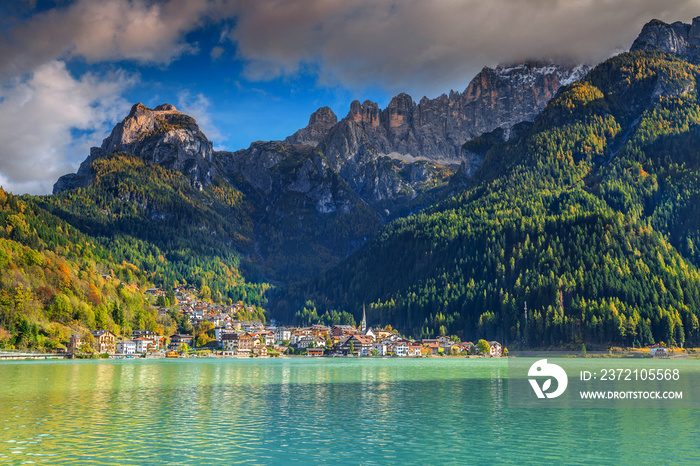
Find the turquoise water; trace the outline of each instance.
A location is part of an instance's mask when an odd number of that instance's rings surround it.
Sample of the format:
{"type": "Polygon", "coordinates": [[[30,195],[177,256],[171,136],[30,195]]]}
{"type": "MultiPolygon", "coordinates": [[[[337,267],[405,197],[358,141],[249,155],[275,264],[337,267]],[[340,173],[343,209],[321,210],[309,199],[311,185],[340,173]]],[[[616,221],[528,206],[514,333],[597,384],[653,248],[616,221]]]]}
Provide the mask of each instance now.
{"type": "Polygon", "coordinates": [[[506,361],[487,359],[330,359],[283,358],[262,360],[240,359],[73,361],[0,363],[0,463],[91,464],[417,464],[536,463],[603,464],[700,463],[700,414],[699,410],[515,409],[508,407],[506,361]]]}

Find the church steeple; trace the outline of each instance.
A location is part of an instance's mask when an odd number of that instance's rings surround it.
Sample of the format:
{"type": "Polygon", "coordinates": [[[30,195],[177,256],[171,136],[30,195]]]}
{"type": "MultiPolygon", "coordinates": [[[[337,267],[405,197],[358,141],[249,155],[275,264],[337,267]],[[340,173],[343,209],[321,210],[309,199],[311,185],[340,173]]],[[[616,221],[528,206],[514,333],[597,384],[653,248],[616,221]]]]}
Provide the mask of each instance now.
{"type": "Polygon", "coordinates": [[[363,302],[363,313],[360,331],[361,331],[362,334],[365,334],[367,327],[366,320],[366,316],[365,305],[363,302]]]}

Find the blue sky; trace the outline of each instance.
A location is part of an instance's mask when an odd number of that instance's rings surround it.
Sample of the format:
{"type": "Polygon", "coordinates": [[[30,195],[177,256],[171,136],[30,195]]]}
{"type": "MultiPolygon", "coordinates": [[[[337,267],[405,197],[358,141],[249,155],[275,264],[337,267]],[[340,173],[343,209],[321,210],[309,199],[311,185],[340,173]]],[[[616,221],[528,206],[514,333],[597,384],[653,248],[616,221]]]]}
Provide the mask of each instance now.
{"type": "Polygon", "coordinates": [[[0,185],[16,193],[47,194],[59,176],[76,170],[93,145],[97,146],[136,101],[151,107],[168,102],[194,117],[217,149],[245,149],[252,141],[282,139],[307,124],[309,115],[321,106],[330,106],[340,119],[347,114],[351,100],[374,100],[384,107],[397,92],[408,92],[417,101],[425,95],[431,98],[453,89],[461,91],[482,67],[531,59],[548,59],[569,63],[595,63],[629,47],[644,23],[653,18],[687,22],[700,13],[700,0],[341,0],[18,0],[0,3],[0,185]]]}

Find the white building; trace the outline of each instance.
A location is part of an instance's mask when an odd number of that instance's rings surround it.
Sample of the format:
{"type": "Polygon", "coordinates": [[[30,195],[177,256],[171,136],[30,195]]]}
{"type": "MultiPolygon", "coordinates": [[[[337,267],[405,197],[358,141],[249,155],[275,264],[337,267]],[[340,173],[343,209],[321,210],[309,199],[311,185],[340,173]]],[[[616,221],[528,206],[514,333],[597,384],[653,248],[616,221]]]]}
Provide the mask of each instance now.
{"type": "Polygon", "coordinates": [[[291,340],[291,332],[289,328],[282,327],[278,327],[275,331],[275,333],[274,337],[277,344],[281,344],[282,342],[291,340]]]}
{"type": "Polygon", "coordinates": [[[377,355],[380,356],[385,356],[387,353],[387,345],[382,343],[374,343],[372,347],[372,351],[377,351],[377,355]]]}
{"type": "Polygon", "coordinates": [[[296,347],[300,349],[313,348],[318,348],[325,347],[326,342],[324,338],[318,337],[309,336],[305,336],[301,338],[296,342],[296,347]]]}
{"type": "Polygon", "coordinates": [[[221,347],[223,344],[223,336],[225,335],[237,333],[235,329],[230,324],[225,326],[218,326],[214,328],[215,337],[221,347]]]}
{"type": "Polygon", "coordinates": [[[409,345],[404,341],[398,341],[393,344],[392,349],[395,355],[402,357],[404,356],[408,356],[409,350],[409,345]]]}
{"type": "Polygon", "coordinates": [[[132,355],[136,353],[136,343],[131,340],[124,340],[117,342],[117,353],[119,354],[132,355]]]}
{"type": "Polygon", "coordinates": [[[260,334],[261,336],[264,340],[264,345],[267,346],[271,346],[275,344],[275,337],[273,332],[269,331],[262,331],[260,334]]]}
{"type": "Polygon", "coordinates": [[[150,339],[141,337],[142,338],[137,338],[133,340],[133,341],[135,345],[135,352],[138,353],[143,354],[148,352],[149,346],[154,346],[152,341],[150,339]]]}

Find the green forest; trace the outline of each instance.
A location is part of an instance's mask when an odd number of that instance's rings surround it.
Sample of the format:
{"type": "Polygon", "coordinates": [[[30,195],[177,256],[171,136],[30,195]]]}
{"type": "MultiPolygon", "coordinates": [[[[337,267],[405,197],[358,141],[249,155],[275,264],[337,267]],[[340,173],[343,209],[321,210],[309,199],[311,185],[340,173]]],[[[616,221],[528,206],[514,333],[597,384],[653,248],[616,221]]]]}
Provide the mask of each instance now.
{"type": "Polygon", "coordinates": [[[584,343],[638,346],[662,342],[679,346],[700,346],[700,275],[697,271],[699,231],[700,109],[697,90],[698,67],[657,51],[620,54],[595,68],[580,82],[563,88],[533,123],[521,125],[517,138],[507,141],[486,135],[467,143],[465,148],[486,158],[464,192],[414,216],[395,221],[337,268],[289,292],[291,296],[310,298],[330,308],[351,310],[358,317],[365,302],[370,323],[389,323],[415,336],[456,335],[464,339],[493,338],[515,347],[579,347],[584,343]]]}
{"type": "Polygon", "coordinates": [[[56,217],[28,202],[0,189],[0,255],[0,346],[8,348],[26,348],[47,351],[64,348],[71,334],[97,329],[108,329],[118,335],[131,333],[131,329],[147,329],[164,332],[176,329],[168,326],[169,322],[158,321],[157,312],[143,292],[149,284],[147,275],[132,263],[113,260],[113,254],[90,238],[56,217]]]}
{"type": "Polygon", "coordinates": [[[56,195],[32,198],[33,202],[66,221],[82,232],[92,237],[116,258],[133,264],[143,271],[149,281],[165,288],[181,285],[208,286],[212,299],[218,302],[242,302],[260,307],[265,304],[265,292],[269,287],[267,283],[245,281],[244,276],[254,279],[260,275],[250,261],[242,260],[239,252],[252,253],[252,224],[250,208],[243,195],[228,183],[220,179],[201,191],[192,186],[188,178],[180,172],[147,163],[135,156],[123,153],[116,153],[93,162],[94,180],[89,187],[66,191],[56,195]]]}
{"type": "MultiPolygon", "coordinates": [[[[256,307],[254,318],[274,317],[289,323],[355,324],[365,306],[369,325],[388,325],[413,338],[453,335],[464,340],[495,339],[510,347],[640,346],[663,342],[675,346],[700,346],[700,102],[698,98],[698,67],[658,51],[620,54],[595,67],[582,81],[563,87],[534,122],[519,124],[508,141],[500,129],[467,142],[463,148],[484,158],[484,163],[468,182],[456,178],[441,189],[465,188],[433,206],[379,228],[378,216],[349,193],[347,200],[358,205],[355,217],[334,214],[324,218],[293,191],[276,200],[280,212],[262,213],[260,194],[219,177],[206,187],[197,186],[185,175],[119,152],[91,161],[91,185],[50,196],[15,196],[0,190],[0,345],[51,350],[62,347],[70,333],[105,327],[121,335],[139,327],[167,333],[185,325],[176,315],[159,316],[141,290],[151,286],[195,285],[216,302],[242,302],[256,307]],[[336,232],[345,244],[349,238],[371,238],[336,266],[338,258],[352,251],[338,251],[336,232]],[[308,281],[308,272],[325,267],[330,269],[308,281]],[[271,275],[297,281],[272,285],[271,275]]],[[[316,149],[289,155],[277,169],[281,187],[310,161],[324,158],[316,149]]],[[[332,170],[328,176],[334,191],[350,192],[345,182],[332,170]]]]}

